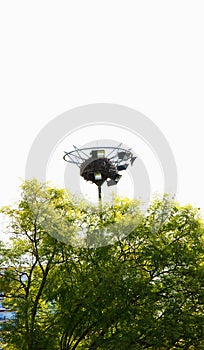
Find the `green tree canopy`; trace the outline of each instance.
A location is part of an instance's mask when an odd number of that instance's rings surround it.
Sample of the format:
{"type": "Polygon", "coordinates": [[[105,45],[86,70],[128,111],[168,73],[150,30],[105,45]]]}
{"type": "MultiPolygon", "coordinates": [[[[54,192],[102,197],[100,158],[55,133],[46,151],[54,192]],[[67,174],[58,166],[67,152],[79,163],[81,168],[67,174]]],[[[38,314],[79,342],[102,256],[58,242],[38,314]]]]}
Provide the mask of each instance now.
{"type": "Polygon", "coordinates": [[[22,187],[22,196],[16,208],[3,208],[2,212],[10,218],[9,229],[12,234],[11,242],[9,246],[0,245],[1,276],[0,289],[5,295],[5,305],[16,312],[15,319],[2,324],[2,337],[6,349],[27,350],[72,350],[76,349],[121,350],[131,349],[168,350],[179,349],[200,350],[204,348],[203,324],[204,320],[203,308],[204,296],[204,253],[203,246],[204,230],[203,223],[198,210],[190,206],[180,206],[166,197],[154,200],[150,206],[146,215],[142,215],[138,206],[138,202],[117,198],[109,205],[104,206],[102,220],[96,209],[72,198],[65,190],[53,188],[34,180],[25,182],[22,187]],[[104,234],[107,228],[114,236],[113,245],[104,234]],[[85,228],[87,239],[83,243],[79,240],[85,228]],[[127,226],[130,231],[128,235],[122,233],[127,232],[127,226]]]}

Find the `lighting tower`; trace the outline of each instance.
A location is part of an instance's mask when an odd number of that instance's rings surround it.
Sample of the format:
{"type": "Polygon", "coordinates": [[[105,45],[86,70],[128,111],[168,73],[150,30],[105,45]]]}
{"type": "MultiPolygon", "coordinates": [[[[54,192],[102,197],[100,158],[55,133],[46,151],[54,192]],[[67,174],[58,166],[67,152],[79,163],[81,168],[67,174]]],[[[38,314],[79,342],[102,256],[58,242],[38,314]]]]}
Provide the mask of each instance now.
{"type": "Polygon", "coordinates": [[[119,172],[127,169],[130,164],[132,165],[137,157],[132,154],[131,149],[125,149],[120,143],[117,147],[100,147],[78,148],[75,145],[73,150],[70,152],[65,152],[63,159],[68,162],[74,164],[79,167],[80,171],[80,175],[87,181],[94,183],[98,188],[99,209],[101,213],[102,207],[101,188],[105,181],[108,186],[112,186],[116,185],[122,176],[119,172]]]}

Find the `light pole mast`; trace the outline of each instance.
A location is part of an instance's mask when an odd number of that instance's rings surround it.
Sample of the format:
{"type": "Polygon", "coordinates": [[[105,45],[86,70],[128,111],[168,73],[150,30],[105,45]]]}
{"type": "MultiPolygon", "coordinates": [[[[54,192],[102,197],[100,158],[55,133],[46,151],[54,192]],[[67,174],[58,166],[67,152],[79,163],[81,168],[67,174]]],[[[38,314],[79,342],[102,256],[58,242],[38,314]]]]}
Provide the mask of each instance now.
{"type": "Polygon", "coordinates": [[[98,203],[99,207],[99,212],[100,218],[102,221],[102,202],[101,189],[101,185],[98,185],[98,195],[99,205],[98,203]]]}

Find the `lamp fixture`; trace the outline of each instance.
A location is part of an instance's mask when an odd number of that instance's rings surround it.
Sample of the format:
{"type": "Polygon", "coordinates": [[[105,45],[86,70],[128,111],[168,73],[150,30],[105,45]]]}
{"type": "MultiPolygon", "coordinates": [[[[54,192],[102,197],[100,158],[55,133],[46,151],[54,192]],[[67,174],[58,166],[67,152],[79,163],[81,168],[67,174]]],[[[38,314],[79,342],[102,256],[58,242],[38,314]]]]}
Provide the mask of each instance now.
{"type": "Polygon", "coordinates": [[[98,181],[96,180],[101,180],[102,178],[102,174],[99,172],[95,172],[94,175],[95,180],[98,181]]]}
{"type": "Polygon", "coordinates": [[[90,153],[93,159],[94,158],[104,158],[105,156],[105,151],[100,149],[98,150],[92,150],[90,153]]]}
{"type": "Polygon", "coordinates": [[[131,155],[131,152],[127,151],[122,151],[118,152],[118,158],[125,161],[129,159],[131,155]]]}
{"type": "Polygon", "coordinates": [[[126,170],[129,164],[127,163],[123,164],[121,164],[117,166],[117,170],[119,171],[126,170]]]}

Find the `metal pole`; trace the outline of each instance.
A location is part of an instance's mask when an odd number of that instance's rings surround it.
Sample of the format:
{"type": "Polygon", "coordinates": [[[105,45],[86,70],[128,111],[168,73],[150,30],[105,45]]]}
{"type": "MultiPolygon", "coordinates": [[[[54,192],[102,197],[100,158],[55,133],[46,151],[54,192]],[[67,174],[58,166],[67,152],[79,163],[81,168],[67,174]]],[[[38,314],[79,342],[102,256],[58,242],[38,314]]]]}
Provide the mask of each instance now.
{"type": "Polygon", "coordinates": [[[98,185],[98,191],[99,205],[99,211],[100,219],[102,219],[102,204],[101,189],[101,185],[98,185]]]}
{"type": "Polygon", "coordinates": [[[98,185],[98,191],[99,203],[101,200],[101,185],[98,185]]]}

